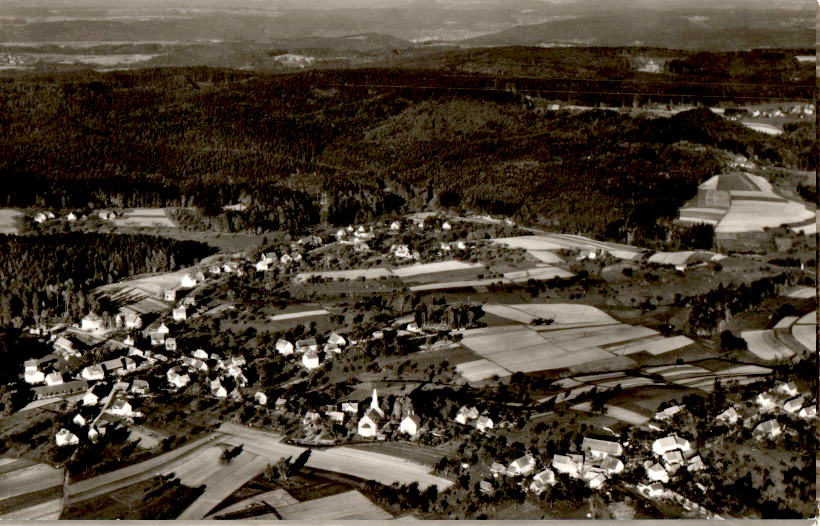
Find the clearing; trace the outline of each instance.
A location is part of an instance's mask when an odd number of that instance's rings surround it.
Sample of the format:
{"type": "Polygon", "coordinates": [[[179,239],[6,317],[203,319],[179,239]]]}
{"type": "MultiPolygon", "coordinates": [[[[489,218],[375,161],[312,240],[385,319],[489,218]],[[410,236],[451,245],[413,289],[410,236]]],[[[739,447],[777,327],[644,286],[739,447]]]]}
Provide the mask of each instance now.
{"type": "Polygon", "coordinates": [[[19,210],[7,208],[2,208],[0,211],[0,234],[15,234],[19,233],[19,221],[24,214],[19,210]]]}
{"type": "Polygon", "coordinates": [[[122,215],[110,221],[117,227],[159,227],[176,228],[176,224],[167,216],[165,209],[153,208],[135,208],[124,211],[122,215]]]}

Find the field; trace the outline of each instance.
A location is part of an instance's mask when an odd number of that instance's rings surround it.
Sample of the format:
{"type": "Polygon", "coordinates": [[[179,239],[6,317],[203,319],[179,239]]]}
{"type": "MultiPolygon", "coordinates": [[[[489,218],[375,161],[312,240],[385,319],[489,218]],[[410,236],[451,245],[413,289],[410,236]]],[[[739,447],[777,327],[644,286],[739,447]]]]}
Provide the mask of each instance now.
{"type": "Polygon", "coordinates": [[[182,278],[188,270],[182,270],[173,272],[158,274],[134,279],[130,279],[97,288],[94,292],[107,297],[116,304],[124,306],[129,306],[135,311],[142,314],[150,312],[159,312],[171,306],[161,301],[164,289],[174,289],[178,287],[182,278]]]}
{"type": "MultiPolygon", "coordinates": [[[[607,404],[606,407],[605,415],[625,423],[633,425],[640,425],[650,420],[650,417],[635,411],[627,409],[626,408],[607,404]]],[[[570,409],[586,412],[591,412],[591,402],[584,402],[573,406],[570,409]]]]}
{"type": "Polygon", "coordinates": [[[208,519],[219,517],[238,512],[251,507],[262,504],[275,508],[277,508],[288,505],[298,503],[298,500],[293,497],[284,489],[279,488],[240,501],[224,508],[220,509],[215,513],[206,517],[208,519]]]}
{"type": "Polygon", "coordinates": [[[397,457],[424,465],[430,469],[438,462],[443,455],[441,451],[430,447],[404,442],[383,442],[379,443],[367,444],[352,446],[352,447],[366,451],[371,451],[397,457]]]}
{"type": "Polygon", "coordinates": [[[767,361],[778,360],[793,357],[795,352],[776,338],[775,330],[754,330],[741,332],[741,337],[747,342],[749,352],[767,361]]]}
{"type": "Polygon", "coordinates": [[[14,209],[0,209],[0,234],[15,234],[19,232],[18,220],[24,215],[21,211],[14,209]]]}
{"type": "Polygon", "coordinates": [[[401,278],[410,278],[423,275],[440,273],[453,271],[468,270],[482,270],[486,268],[480,263],[469,263],[453,260],[440,262],[423,264],[417,264],[393,268],[391,273],[401,278]]]}
{"type": "Polygon", "coordinates": [[[126,211],[120,216],[110,221],[117,227],[159,227],[176,228],[176,224],[168,218],[165,209],[151,208],[134,208],[126,211]]]}
{"type": "Polygon", "coordinates": [[[355,280],[361,278],[373,280],[392,276],[391,272],[387,269],[383,268],[371,268],[367,269],[359,269],[334,271],[314,272],[306,272],[297,274],[296,281],[306,281],[313,277],[320,277],[324,279],[330,279],[334,280],[338,279],[351,280],[355,280]]]}
{"type": "Polygon", "coordinates": [[[812,351],[817,349],[817,311],[814,311],[802,317],[792,326],[792,336],[802,345],[808,350],[812,351]]]}
{"type": "Polygon", "coordinates": [[[741,200],[733,199],[730,209],[715,229],[716,234],[725,233],[754,232],[762,232],[765,227],[777,227],[783,224],[799,223],[809,219],[814,219],[815,214],[800,203],[784,200],[780,202],[746,199],[741,200]]]}
{"type": "Polygon", "coordinates": [[[62,495],[63,471],[25,459],[3,458],[0,461],[0,519],[27,518],[38,518],[42,516],[52,516],[56,511],[57,517],[62,507],[62,503],[55,509],[54,500],[62,495]]]}
{"type": "Polygon", "coordinates": [[[384,520],[393,517],[388,513],[379,507],[358,491],[350,491],[345,493],[280,507],[276,509],[284,520],[309,520],[314,521],[319,520],[323,521],[338,520],[384,520]]]}
{"type": "MultiPolygon", "coordinates": [[[[614,243],[603,242],[577,235],[563,234],[541,234],[530,236],[520,236],[494,239],[493,242],[512,248],[520,248],[530,252],[552,251],[565,249],[572,250],[603,250],[621,259],[632,259],[642,252],[640,248],[614,243]]],[[[537,254],[532,256],[538,258],[537,254]]]]}

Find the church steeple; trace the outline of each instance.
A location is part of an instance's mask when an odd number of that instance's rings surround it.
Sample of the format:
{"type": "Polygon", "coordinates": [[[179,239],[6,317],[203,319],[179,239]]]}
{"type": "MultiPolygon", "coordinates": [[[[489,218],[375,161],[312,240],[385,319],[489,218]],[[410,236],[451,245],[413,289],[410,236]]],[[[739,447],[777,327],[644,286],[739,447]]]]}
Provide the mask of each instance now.
{"type": "Polygon", "coordinates": [[[379,405],[377,389],[374,386],[371,402],[370,409],[375,411],[379,413],[379,414],[383,416],[384,414],[379,405]]]}

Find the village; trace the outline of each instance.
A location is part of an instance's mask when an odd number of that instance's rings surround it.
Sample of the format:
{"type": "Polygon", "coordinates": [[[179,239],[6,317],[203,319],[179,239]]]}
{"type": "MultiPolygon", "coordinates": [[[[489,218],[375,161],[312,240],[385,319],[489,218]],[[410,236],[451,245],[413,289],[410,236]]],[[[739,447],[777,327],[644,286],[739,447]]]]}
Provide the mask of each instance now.
{"type": "MultiPolygon", "coordinates": [[[[179,400],[189,400],[205,430],[208,419],[274,431],[284,444],[310,448],[378,445],[380,454],[391,454],[390,444],[398,444],[399,456],[426,456],[426,470],[448,481],[438,491],[475,493],[474,513],[519,495],[545,502],[558,486],[587,488],[578,496],[612,495],[613,488],[628,489],[633,497],[679,507],[684,516],[714,518],[728,516],[707,499],[719,466],[710,464],[717,439],[745,433],[764,448],[794,437],[816,420],[816,396],[788,379],[773,386],[773,369],[759,365],[694,367],[683,376],[687,355],[703,357],[702,345],[690,338],[617,321],[600,310],[581,304],[526,305],[508,301],[471,305],[470,297],[514,287],[537,291],[540,283],[568,283],[593,269],[614,269],[621,283],[626,276],[666,272],[681,279],[755,261],[705,250],[653,251],[576,236],[534,232],[488,216],[461,217],[424,213],[377,223],[320,231],[243,253],[215,255],[186,270],[118,282],[99,289],[102,307],[72,324],[31,327],[28,332],[47,340],[51,353],[25,362],[20,381],[31,391],[24,412],[60,403],[60,424],[52,436],[59,461],[67,461],[78,447],[103,447],[105,434],[115,431],[143,451],[165,451],[186,441],[161,431],[163,421],[170,425],[179,400]],[[697,388],[708,397],[727,386],[744,396],[709,409],[711,422],[726,433],[705,439],[682,421],[688,411],[684,404],[667,405],[663,396],[654,402],[656,413],[617,420],[625,405],[604,407],[618,425],[584,425],[582,432],[555,430],[576,437],[563,450],[538,438],[539,419],[554,413],[590,411],[598,396],[657,384],[658,375],[681,396],[697,388]],[[522,419],[520,403],[497,397],[498,391],[537,371],[558,372],[538,402],[548,410],[528,408],[522,419]],[[417,301],[376,314],[355,302],[369,294],[451,294],[460,300],[425,306],[417,301]],[[266,289],[271,304],[252,317],[242,302],[266,289]],[[430,393],[452,392],[467,403],[429,408],[430,393]],[[220,331],[243,324],[245,345],[226,345],[220,331]],[[660,368],[666,356],[674,356],[667,373],[660,368]],[[767,384],[772,387],[751,394],[744,389],[767,384]],[[501,437],[507,448],[486,450],[501,437]],[[640,352],[654,358],[641,365],[640,352]],[[530,347],[542,350],[516,358],[530,347]],[[293,301],[296,294],[313,301],[293,301]]],[[[816,345],[816,314],[789,317],[771,337],[749,341],[749,352],[768,359],[773,344],[781,356],[797,361],[816,345]]],[[[798,282],[782,288],[795,299],[806,295],[798,282]]],[[[58,220],[43,211],[32,218],[37,224],[58,220]]],[[[121,215],[103,210],[94,220],[112,221],[121,215]]],[[[86,221],[70,212],[64,221],[86,221]]]]}

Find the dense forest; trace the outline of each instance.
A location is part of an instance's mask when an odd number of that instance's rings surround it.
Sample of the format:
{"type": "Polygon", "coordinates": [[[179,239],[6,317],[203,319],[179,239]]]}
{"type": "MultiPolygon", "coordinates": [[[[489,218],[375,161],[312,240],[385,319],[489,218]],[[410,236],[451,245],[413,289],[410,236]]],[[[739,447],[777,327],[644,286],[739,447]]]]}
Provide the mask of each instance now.
{"type": "MultiPolygon", "coordinates": [[[[411,69],[376,68],[277,75],[201,68],[165,69],[103,73],[81,72],[48,76],[20,75],[0,80],[0,206],[63,208],[156,206],[189,208],[175,218],[187,227],[234,231],[296,230],[318,222],[346,223],[431,205],[502,214],[560,230],[623,239],[630,235],[651,240],[666,234],[655,226],[659,219],[674,217],[678,206],[695,193],[697,184],[720,169],[725,150],[788,168],[815,169],[817,160],[814,122],[794,124],[777,138],[754,132],[700,108],[666,119],[600,110],[578,114],[539,111],[538,96],[582,104],[628,106],[650,102],[708,103],[766,96],[767,85],[708,82],[698,86],[661,81],[648,83],[623,69],[618,86],[600,79],[508,78],[482,74],[455,76],[450,72],[415,67],[411,69]],[[235,202],[245,204],[245,210],[222,210],[235,202]]],[[[598,56],[607,58],[599,67],[626,68],[629,62],[613,50],[570,50],[563,61],[582,69],[598,56]]],[[[704,61],[680,58],[686,79],[712,79],[714,72],[689,71],[704,61]]],[[[779,90],[795,97],[812,95],[795,80],[779,90]]],[[[558,49],[544,56],[561,56],[558,49]]]]}
{"type": "Polygon", "coordinates": [[[213,249],[203,244],[144,235],[92,234],[73,233],[39,236],[0,236],[0,326],[20,326],[57,319],[77,320],[98,306],[95,298],[88,293],[91,288],[139,273],[169,271],[187,265],[209,254],[213,249]]]}

